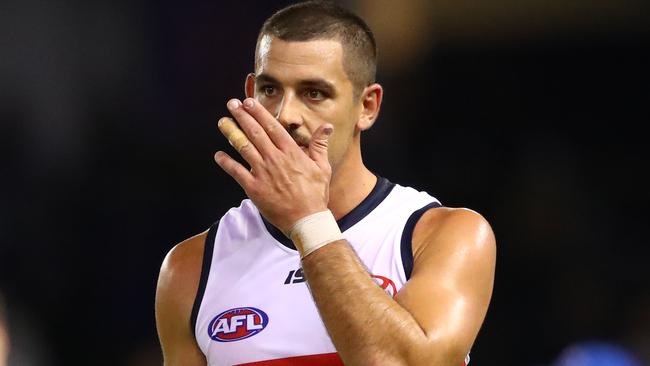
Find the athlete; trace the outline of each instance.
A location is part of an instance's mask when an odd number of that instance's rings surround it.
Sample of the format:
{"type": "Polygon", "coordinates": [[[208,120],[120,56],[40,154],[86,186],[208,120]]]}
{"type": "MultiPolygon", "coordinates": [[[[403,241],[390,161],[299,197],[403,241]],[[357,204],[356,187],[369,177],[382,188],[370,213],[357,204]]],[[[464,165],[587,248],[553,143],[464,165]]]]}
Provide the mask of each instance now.
{"type": "Polygon", "coordinates": [[[217,126],[244,161],[236,160],[221,150],[215,154],[216,163],[242,187],[248,198],[225,214],[211,229],[181,242],[170,251],[162,264],[156,295],[157,328],[166,365],[462,365],[468,363],[468,355],[487,312],[493,287],[496,251],[494,235],[484,217],[468,209],[444,207],[429,194],[395,184],[371,172],[362,162],[360,142],[362,132],[370,128],[378,117],[383,95],[382,87],[375,82],[376,44],[370,29],[359,17],[331,3],[305,2],[282,9],[265,21],[257,40],[254,70],[245,80],[246,99],[231,99],[225,104],[232,117],[220,118],[217,126]]]}

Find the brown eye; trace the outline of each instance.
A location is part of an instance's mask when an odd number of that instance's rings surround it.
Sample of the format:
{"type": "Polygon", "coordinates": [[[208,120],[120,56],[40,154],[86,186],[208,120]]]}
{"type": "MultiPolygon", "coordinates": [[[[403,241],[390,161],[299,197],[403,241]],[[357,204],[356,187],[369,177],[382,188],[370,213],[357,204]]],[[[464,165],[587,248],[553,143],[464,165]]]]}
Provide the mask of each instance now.
{"type": "Polygon", "coordinates": [[[261,88],[264,95],[268,97],[273,96],[276,94],[276,90],[275,87],[271,86],[264,86],[261,88]]]}
{"type": "Polygon", "coordinates": [[[321,91],[317,90],[309,90],[307,93],[308,98],[309,98],[313,100],[320,100],[324,99],[324,95],[321,91]]]}

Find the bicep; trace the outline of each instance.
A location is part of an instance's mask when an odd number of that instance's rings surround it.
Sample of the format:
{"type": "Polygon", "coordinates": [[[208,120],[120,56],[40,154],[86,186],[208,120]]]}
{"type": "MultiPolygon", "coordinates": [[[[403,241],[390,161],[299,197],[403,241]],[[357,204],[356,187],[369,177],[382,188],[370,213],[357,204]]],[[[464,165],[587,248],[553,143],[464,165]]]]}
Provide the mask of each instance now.
{"type": "Polygon", "coordinates": [[[396,296],[396,300],[411,313],[431,342],[438,344],[456,356],[464,356],[470,349],[485,317],[492,293],[496,252],[494,237],[488,223],[479,215],[471,211],[463,210],[440,215],[435,213],[418,224],[414,233],[414,240],[422,240],[420,250],[415,251],[413,272],[411,278],[396,296]],[[428,230],[427,223],[437,219],[434,230],[428,230]]]}
{"type": "Polygon", "coordinates": [[[198,286],[202,255],[198,255],[203,246],[200,238],[194,237],[172,249],[165,259],[160,272],[156,293],[156,325],[163,353],[165,366],[178,366],[182,365],[199,366],[206,366],[206,359],[196,343],[190,324],[191,311],[198,286]]]}
{"type": "Polygon", "coordinates": [[[187,365],[206,366],[206,359],[198,347],[189,326],[189,319],[185,322],[186,318],[179,313],[179,309],[162,296],[157,296],[156,305],[156,321],[158,333],[162,349],[165,366],[178,366],[187,365]]]}

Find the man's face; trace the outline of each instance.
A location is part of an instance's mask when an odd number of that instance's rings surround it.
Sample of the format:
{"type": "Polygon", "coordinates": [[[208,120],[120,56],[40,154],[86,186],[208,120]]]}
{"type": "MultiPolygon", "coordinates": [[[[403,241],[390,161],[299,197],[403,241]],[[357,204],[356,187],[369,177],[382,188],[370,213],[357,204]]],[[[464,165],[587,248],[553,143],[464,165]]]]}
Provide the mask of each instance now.
{"type": "Polygon", "coordinates": [[[254,86],[250,78],[247,84],[247,92],[250,96],[251,90],[256,99],[287,128],[298,144],[302,146],[306,145],[317,128],[324,123],[329,122],[334,126],[334,131],[329,140],[329,160],[334,171],[349,151],[362,105],[353,95],[353,86],[343,68],[343,48],[340,42],[333,40],[318,40],[299,42],[289,42],[265,35],[260,41],[257,55],[254,86]]]}

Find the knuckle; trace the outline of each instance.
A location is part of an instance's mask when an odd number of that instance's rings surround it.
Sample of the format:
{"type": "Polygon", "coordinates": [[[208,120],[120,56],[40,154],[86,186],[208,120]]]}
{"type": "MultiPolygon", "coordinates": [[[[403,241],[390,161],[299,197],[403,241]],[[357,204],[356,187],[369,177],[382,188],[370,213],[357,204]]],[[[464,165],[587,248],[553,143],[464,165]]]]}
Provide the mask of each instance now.
{"type": "Polygon", "coordinates": [[[239,152],[242,153],[247,153],[251,152],[251,149],[252,147],[250,143],[244,143],[243,145],[239,147],[239,152]]]}
{"type": "Polygon", "coordinates": [[[278,127],[277,124],[273,123],[269,123],[268,125],[267,123],[266,130],[271,134],[276,132],[278,127]]]}
{"type": "Polygon", "coordinates": [[[258,196],[262,193],[259,187],[261,185],[255,184],[251,184],[253,185],[249,185],[246,190],[250,196],[258,196]]]}
{"type": "Polygon", "coordinates": [[[267,166],[269,165],[276,166],[281,165],[281,163],[283,159],[282,154],[276,153],[270,153],[266,155],[265,160],[267,162],[267,166]]]}
{"type": "Polygon", "coordinates": [[[263,130],[260,128],[253,128],[251,131],[251,137],[258,138],[262,136],[263,134],[263,130]]]}

